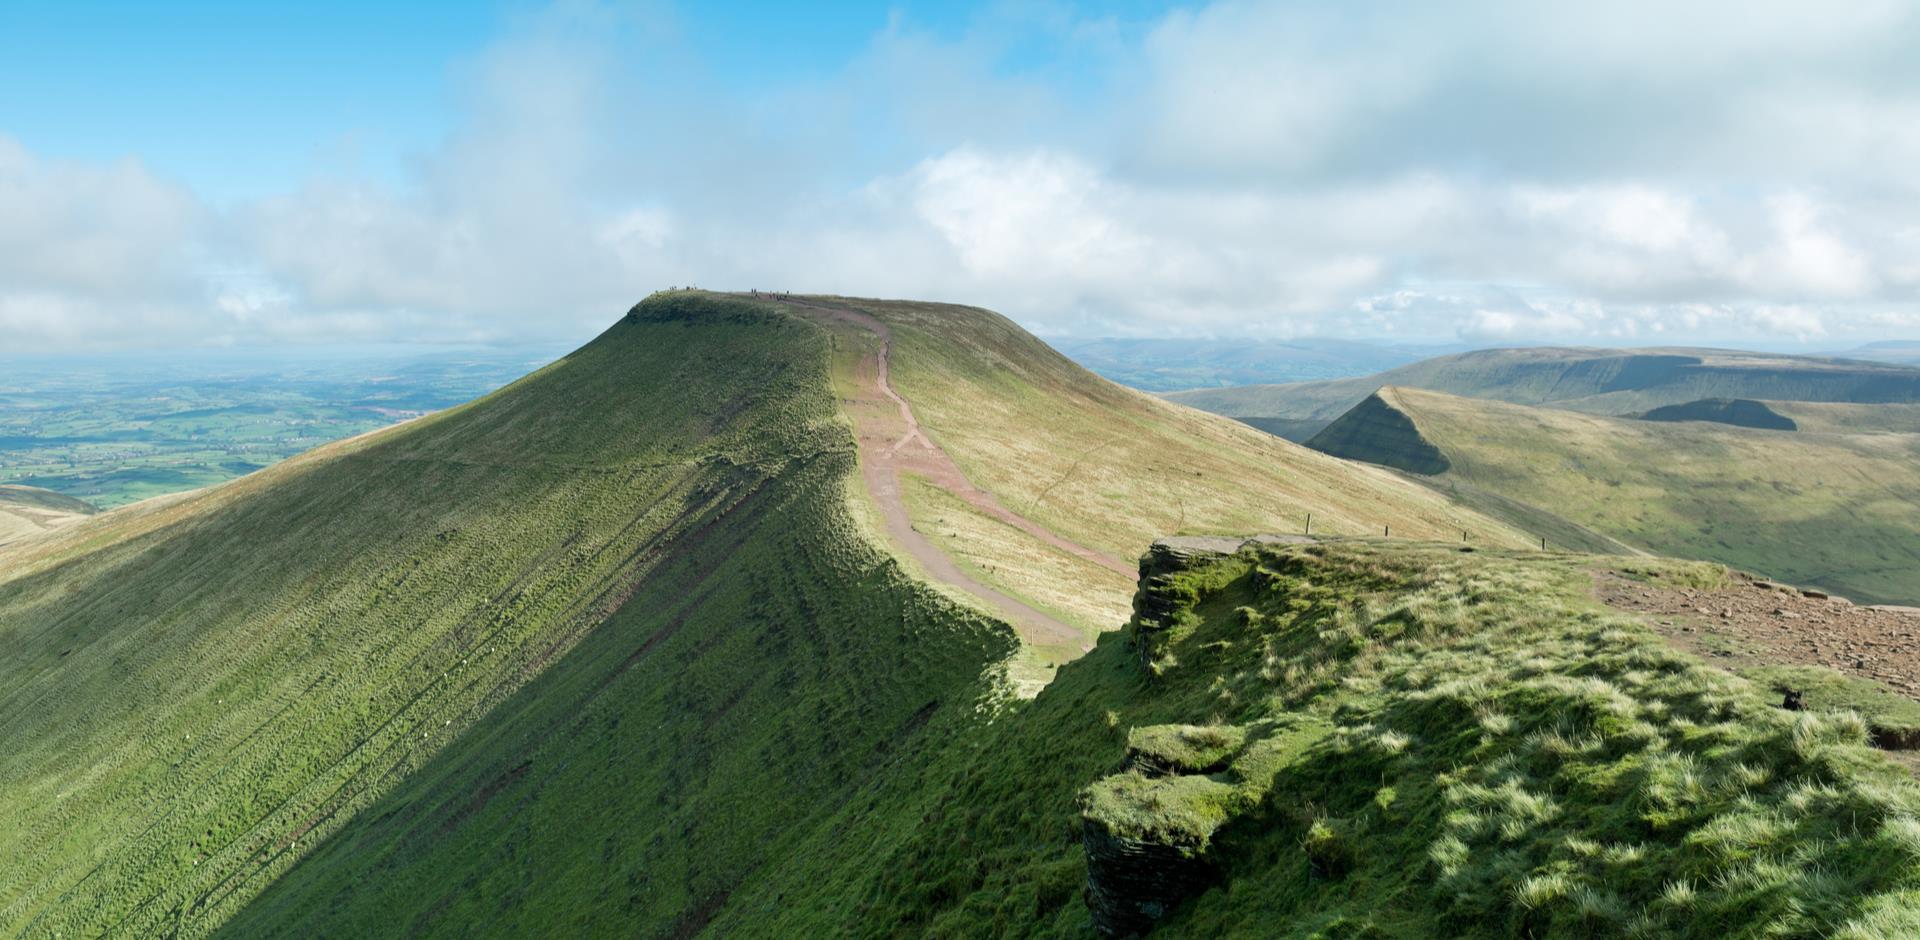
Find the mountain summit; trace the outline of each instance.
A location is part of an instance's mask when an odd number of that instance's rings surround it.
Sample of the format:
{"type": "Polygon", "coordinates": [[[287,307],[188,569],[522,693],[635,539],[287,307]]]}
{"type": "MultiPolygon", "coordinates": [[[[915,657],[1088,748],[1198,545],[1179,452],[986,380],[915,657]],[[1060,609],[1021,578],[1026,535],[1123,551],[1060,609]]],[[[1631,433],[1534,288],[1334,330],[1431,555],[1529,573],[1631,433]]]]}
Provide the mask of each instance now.
{"type": "Polygon", "coordinates": [[[586,347],[475,403],[328,446],[217,488],[135,505],[0,549],[0,635],[9,650],[0,691],[0,815],[0,855],[14,860],[0,889],[0,930],[25,935],[276,935],[419,933],[523,935],[548,931],[658,934],[695,930],[762,867],[779,867],[868,788],[904,778],[896,755],[964,727],[1006,695],[1029,695],[1129,614],[1133,559],[1158,533],[1295,529],[1357,534],[1376,529],[1517,543],[1519,535],[1385,472],[1348,464],[1093,378],[997,314],[946,305],[671,292],[650,297],[586,347]]]}

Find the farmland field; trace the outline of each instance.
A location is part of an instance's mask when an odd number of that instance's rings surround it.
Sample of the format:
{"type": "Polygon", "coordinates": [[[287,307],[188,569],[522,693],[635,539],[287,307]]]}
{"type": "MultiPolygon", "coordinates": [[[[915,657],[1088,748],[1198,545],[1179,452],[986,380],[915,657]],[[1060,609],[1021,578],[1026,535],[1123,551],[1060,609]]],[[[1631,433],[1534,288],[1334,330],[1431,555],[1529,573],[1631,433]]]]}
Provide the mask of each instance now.
{"type": "Polygon", "coordinates": [[[175,358],[108,356],[0,360],[0,483],[41,487],[108,509],[147,498],[223,482],[326,443],[471,400],[557,357],[561,349],[531,348],[425,353],[404,350],[288,356],[269,351],[201,353],[175,358]]]}

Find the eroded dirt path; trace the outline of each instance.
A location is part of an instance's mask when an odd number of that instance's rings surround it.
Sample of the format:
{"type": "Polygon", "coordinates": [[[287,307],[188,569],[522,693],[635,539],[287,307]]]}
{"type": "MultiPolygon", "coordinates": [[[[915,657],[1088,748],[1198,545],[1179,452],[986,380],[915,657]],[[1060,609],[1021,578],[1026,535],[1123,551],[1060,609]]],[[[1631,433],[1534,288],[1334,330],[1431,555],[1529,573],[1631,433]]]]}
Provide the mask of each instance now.
{"type": "Polygon", "coordinates": [[[1818,665],[1882,683],[1907,696],[1920,698],[1920,608],[1858,606],[1818,591],[1804,592],[1768,581],[1737,575],[1728,587],[1716,591],[1653,585],[1606,571],[1595,575],[1596,593],[1604,603],[1621,610],[1643,614],[1654,628],[1683,648],[1724,665],[1818,665]]]}
{"type": "Polygon", "coordinates": [[[856,397],[845,404],[855,426],[863,482],[880,514],[887,536],[933,579],[967,593],[1015,627],[1025,641],[1034,646],[1080,650],[1090,649],[1082,630],[974,578],[913,525],[904,498],[902,475],[911,473],[954,495],[970,506],[1053,547],[1132,578],[1136,575],[1135,566],[1074,542],[1005,507],[994,495],[974,486],[946,452],[925,435],[909,403],[893,387],[890,378],[892,339],[888,325],[871,314],[814,298],[782,298],[776,301],[810,315],[863,330],[880,340],[876,353],[861,358],[855,368],[856,397]]]}

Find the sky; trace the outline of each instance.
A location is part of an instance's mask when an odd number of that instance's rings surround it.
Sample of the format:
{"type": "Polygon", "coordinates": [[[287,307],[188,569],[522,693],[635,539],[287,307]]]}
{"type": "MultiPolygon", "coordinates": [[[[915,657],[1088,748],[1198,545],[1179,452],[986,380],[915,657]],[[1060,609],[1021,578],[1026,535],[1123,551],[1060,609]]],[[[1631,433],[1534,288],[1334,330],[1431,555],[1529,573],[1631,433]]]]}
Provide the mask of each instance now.
{"type": "Polygon", "coordinates": [[[0,353],[249,346],[580,342],[655,289],[684,285],[943,300],[996,308],[1044,336],[1333,337],[1422,342],[1734,345],[1825,350],[1920,336],[1920,43],[1920,5],[1907,2],[1541,2],[843,3],[820,9],[777,3],[108,3],[0,1],[0,353]]]}

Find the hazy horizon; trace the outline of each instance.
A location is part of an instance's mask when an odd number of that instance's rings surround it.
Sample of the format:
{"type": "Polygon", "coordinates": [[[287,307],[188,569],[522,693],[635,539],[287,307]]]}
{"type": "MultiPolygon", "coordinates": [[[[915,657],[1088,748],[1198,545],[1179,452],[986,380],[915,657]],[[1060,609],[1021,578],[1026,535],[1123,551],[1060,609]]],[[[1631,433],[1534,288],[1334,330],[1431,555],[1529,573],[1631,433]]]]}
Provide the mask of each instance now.
{"type": "Polygon", "coordinates": [[[647,292],[677,284],[918,298],[991,306],[1042,336],[1340,337],[1469,344],[1706,345],[1817,352],[1920,337],[1920,189],[1912,169],[1920,155],[1920,11],[1907,4],[1634,3],[1582,10],[1490,1],[1454,7],[1251,2],[1082,4],[853,3],[825,10],[655,3],[338,4],[319,14],[206,1],[180,5],[67,4],[12,8],[0,37],[0,353],[213,346],[583,342],[647,292]]]}

